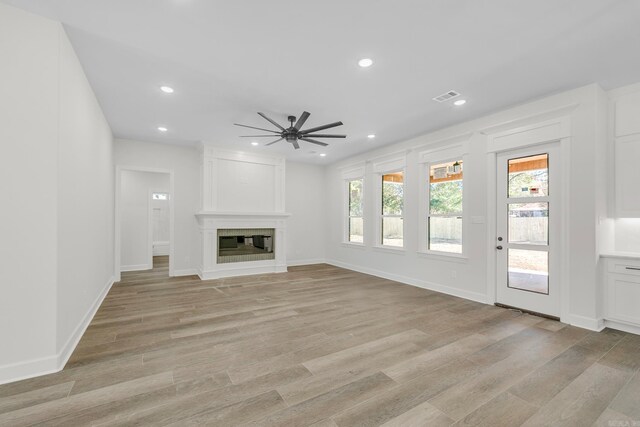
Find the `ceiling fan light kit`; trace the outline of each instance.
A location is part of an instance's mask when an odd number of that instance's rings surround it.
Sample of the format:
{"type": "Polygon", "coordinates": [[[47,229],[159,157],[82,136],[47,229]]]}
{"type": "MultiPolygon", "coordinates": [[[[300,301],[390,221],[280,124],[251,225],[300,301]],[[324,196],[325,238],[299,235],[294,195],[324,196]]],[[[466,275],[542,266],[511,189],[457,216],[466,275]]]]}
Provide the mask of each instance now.
{"type": "Polygon", "coordinates": [[[292,144],[296,150],[300,148],[299,141],[303,141],[322,146],[327,146],[327,143],[316,140],[315,138],[346,138],[346,135],[330,134],[321,134],[315,133],[324,130],[344,125],[341,121],[336,122],[304,130],[301,129],[309,117],[311,113],[304,111],[297,121],[295,116],[288,116],[288,120],[291,125],[287,128],[282,126],[264,114],[258,111],[258,114],[277,128],[278,130],[273,130],[246,125],[234,123],[234,125],[263,131],[273,133],[262,135],[246,135],[240,136],[249,138],[262,137],[279,137],[279,138],[264,145],[269,146],[283,140],[292,144]]]}

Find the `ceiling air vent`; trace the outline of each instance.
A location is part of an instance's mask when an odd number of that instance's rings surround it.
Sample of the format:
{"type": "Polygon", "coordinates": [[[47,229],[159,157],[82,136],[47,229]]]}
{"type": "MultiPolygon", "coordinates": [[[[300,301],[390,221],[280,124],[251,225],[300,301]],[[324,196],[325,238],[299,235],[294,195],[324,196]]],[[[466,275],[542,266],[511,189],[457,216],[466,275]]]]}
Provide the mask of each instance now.
{"type": "Polygon", "coordinates": [[[433,98],[433,100],[437,101],[438,102],[444,102],[456,97],[460,96],[460,93],[457,92],[453,90],[452,90],[433,98]]]}

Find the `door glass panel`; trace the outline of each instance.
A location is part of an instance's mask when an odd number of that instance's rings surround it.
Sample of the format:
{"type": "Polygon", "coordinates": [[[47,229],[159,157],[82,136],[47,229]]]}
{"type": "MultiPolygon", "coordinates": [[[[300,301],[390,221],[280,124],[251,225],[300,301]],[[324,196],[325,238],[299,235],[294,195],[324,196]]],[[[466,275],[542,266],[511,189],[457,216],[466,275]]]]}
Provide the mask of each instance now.
{"type": "Polygon", "coordinates": [[[456,253],[462,253],[462,217],[429,217],[428,236],[428,250],[456,253]]]}
{"type": "Polygon", "coordinates": [[[548,178],[549,174],[548,163],[548,153],[526,157],[511,159],[508,162],[508,197],[541,197],[548,196],[548,178]]]}
{"type": "Polygon", "coordinates": [[[349,241],[352,242],[363,243],[363,217],[349,217],[349,241]]]}
{"type": "Polygon", "coordinates": [[[545,294],[549,294],[548,259],[548,252],[516,249],[508,249],[508,287],[538,293],[545,294]]]}
{"type": "Polygon", "coordinates": [[[508,231],[509,243],[543,245],[548,245],[549,209],[549,202],[542,202],[540,203],[526,203],[508,204],[508,231]]]}
{"type": "Polygon", "coordinates": [[[384,245],[402,247],[403,245],[403,218],[399,217],[383,217],[382,222],[382,244],[384,245]]]}

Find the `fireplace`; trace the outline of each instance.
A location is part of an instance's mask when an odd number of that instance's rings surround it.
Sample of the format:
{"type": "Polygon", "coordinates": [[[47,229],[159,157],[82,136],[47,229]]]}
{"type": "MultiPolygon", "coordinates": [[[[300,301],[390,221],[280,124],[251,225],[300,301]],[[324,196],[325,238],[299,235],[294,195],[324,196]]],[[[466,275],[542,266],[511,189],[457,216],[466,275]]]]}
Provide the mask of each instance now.
{"type": "Polygon", "coordinates": [[[283,157],[274,157],[261,154],[232,151],[204,145],[202,150],[201,191],[201,209],[196,215],[200,236],[198,275],[204,280],[237,276],[287,272],[286,224],[289,213],[285,212],[285,161],[283,157]]]}
{"type": "Polygon", "coordinates": [[[198,275],[205,280],[244,275],[287,272],[286,257],[286,220],[289,214],[283,213],[199,212],[197,216],[199,224],[201,240],[201,263],[198,270],[198,275]]]}
{"type": "Polygon", "coordinates": [[[273,228],[247,228],[243,229],[217,229],[218,245],[217,260],[217,264],[267,260],[271,260],[275,259],[274,243],[275,231],[273,228]]]}

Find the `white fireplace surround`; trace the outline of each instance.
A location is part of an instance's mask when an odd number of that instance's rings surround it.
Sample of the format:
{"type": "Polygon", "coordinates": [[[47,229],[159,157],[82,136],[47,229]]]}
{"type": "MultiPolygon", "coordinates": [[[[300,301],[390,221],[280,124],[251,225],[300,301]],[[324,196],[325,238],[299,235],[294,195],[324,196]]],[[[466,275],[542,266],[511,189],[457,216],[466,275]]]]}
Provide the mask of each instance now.
{"type": "Polygon", "coordinates": [[[290,214],[284,211],[285,158],[266,156],[220,149],[204,145],[202,153],[202,210],[196,214],[199,225],[201,241],[201,260],[198,270],[199,277],[204,280],[246,275],[287,272],[286,249],[286,221],[290,214]],[[225,263],[217,264],[218,244],[218,229],[236,229],[256,228],[274,228],[274,246],[275,258],[271,260],[225,263]]]}
{"type": "Polygon", "coordinates": [[[198,274],[202,280],[206,280],[245,275],[287,272],[286,253],[286,218],[290,215],[286,213],[252,213],[230,212],[201,212],[196,215],[199,222],[202,247],[202,263],[198,270],[198,274]],[[275,229],[274,238],[274,245],[275,259],[270,260],[228,263],[217,264],[218,242],[217,233],[218,229],[229,229],[232,228],[271,228],[275,229]]]}

